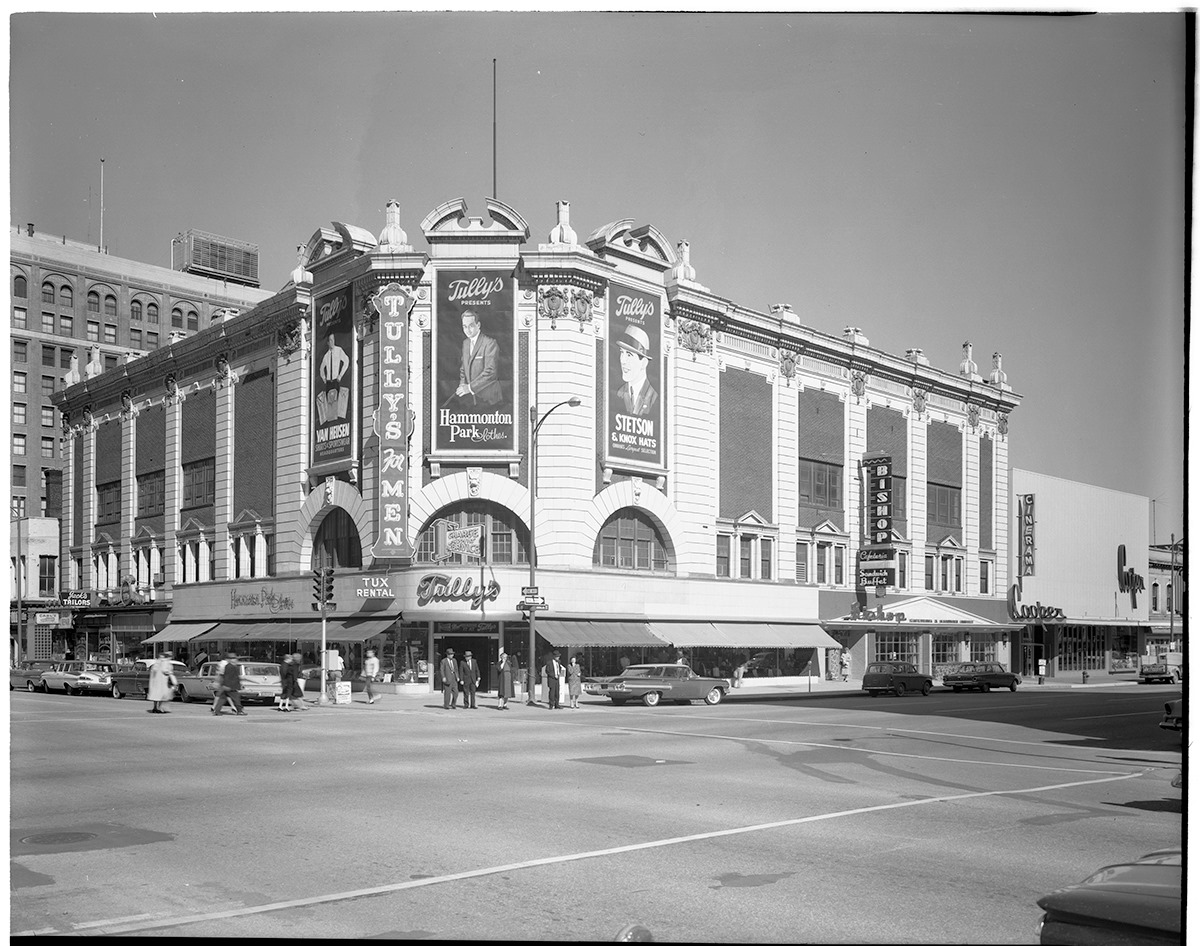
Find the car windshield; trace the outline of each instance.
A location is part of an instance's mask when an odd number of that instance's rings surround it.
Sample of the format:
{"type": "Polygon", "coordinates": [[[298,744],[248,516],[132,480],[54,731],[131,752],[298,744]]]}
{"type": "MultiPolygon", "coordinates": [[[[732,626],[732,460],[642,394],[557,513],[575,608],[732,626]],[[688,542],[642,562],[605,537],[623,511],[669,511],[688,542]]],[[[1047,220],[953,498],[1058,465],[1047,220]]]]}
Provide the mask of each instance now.
{"type": "Polygon", "coordinates": [[[106,663],[93,663],[86,666],[86,671],[96,673],[110,673],[114,671],[111,665],[106,663]]]}
{"type": "Polygon", "coordinates": [[[885,673],[892,672],[894,668],[892,664],[884,663],[877,663],[869,665],[867,673],[885,673]]]}
{"type": "Polygon", "coordinates": [[[659,676],[662,672],[661,668],[648,665],[643,666],[631,666],[627,668],[622,672],[622,676],[629,677],[636,677],[659,676]]]}

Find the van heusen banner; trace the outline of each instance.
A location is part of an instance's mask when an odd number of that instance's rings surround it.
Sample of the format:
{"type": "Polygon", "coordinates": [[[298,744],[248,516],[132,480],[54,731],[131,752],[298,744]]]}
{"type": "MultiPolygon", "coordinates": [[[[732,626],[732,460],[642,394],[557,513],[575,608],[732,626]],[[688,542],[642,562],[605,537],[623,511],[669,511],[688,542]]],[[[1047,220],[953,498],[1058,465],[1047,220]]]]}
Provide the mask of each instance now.
{"type": "Polygon", "coordinates": [[[409,498],[407,488],[408,466],[408,440],[413,422],[408,396],[408,318],[416,299],[397,283],[389,283],[371,301],[379,315],[380,364],[379,369],[379,405],[375,420],[380,450],[378,469],[377,540],[372,552],[376,558],[411,560],[414,552],[408,536],[409,498]]]}
{"type": "Polygon", "coordinates": [[[436,280],[436,320],[434,334],[435,373],[433,443],[434,451],[513,451],[516,447],[514,416],[515,392],[514,354],[516,334],[514,311],[515,296],[511,275],[503,271],[439,271],[436,280]]]}
{"type": "Polygon", "coordinates": [[[612,284],[609,325],[607,384],[607,424],[605,453],[613,462],[630,461],[658,468],[665,466],[665,435],[664,424],[666,397],[663,383],[662,320],[661,299],[657,296],[612,284]]]}
{"type": "Polygon", "coordinates": [[[317,298],[315,306],[312,382],[312,466],[319,469],[334,464],[351,463],[356,458],[358,375],[352,308],[352,287],[348,285],[334,292],[317,298]]]}

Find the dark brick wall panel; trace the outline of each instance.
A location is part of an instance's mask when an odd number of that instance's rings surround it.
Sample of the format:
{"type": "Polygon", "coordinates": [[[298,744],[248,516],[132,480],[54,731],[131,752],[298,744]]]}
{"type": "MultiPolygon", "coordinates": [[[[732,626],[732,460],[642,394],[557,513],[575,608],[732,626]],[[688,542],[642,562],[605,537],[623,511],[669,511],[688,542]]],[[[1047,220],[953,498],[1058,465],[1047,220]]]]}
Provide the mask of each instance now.
{"type": "Polygon", "coordinates": [[[165,409],[160,405],[142,409],[136,421],[135,456],[135,475],[139,475],[165,469],[165,448],[166,416],[165,409]]]}
{"type": "Polygon", "coordinates": [[[994,501],[993,485],[994,467],[993,444],[991,438],[983,437],[980,441],[980,486],[979,545],[981,549],[994,549],[992,506],[994,501]]]}
{"type": "Polygon", "coordinates": [[[769,522],[774,522],[773,493],[772,437],[773,425],[772,388],[761,376],[751,372],[732,369],[720,373],[719,401],[720,479],[720,517],[736,519],[752,509],[769,522]]]}
{"type": "Polygon", "coordinates": [[[115,421],[110,421],[99,426],[95,439],[96,458],[95,467],[95,482],[97,486],[121,479],[121,457],[122,425],[115,421]]]}
{"type": "Polygon", "coordinates": [[[212,390],[189,393],[182,406],[182,418],[180,440],[181,465],[215,456],[215,396],[212,390]]]}
{"type": "Polygon", "coordinates": [[[235,521],[245,510],[252,510],[262,517],[273,518],[274,503],[275,407],[275,377],[265,370],[248,375],[235,388],[235,445],[233,471],[233,514],[235,521]]]}
{"type": "Polygon", "coordinates": [[[844,405],[836,394],[814,390],[806,390],[799,393],[798,427],[799,457],[841,465],[844,461],[844,405]]]}
{"type": "Polygon", "coordinates": [[[73,466],[73,487],[72,494],[73,523],[71,543],[74,547],[83,544],[83,475],[84,469],[82,440],[76,439],[75,444],[75,450],[73,466]]]}
{"type": "Polygon", "coordinates": [[[927,474],[929,482],[958,487],[962,487],[962,436],[957,427],[946,423],[936,421],[929,424],[927,474]]]}

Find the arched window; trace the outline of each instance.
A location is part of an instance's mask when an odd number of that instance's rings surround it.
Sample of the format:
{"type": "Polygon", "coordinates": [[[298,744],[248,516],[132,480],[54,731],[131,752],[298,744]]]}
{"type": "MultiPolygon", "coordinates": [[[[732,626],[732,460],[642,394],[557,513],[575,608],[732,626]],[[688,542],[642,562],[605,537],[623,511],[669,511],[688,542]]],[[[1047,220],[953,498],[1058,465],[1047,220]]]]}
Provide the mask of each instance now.
{"type": "Polygon", "coordinates": [[[159,309],[156,303],[152,302],[147,304],[147,322],[150,324],[159,324],[159,309]]]}
{"type": "Polygon", "coordinates": [[[313,541],[312,567],[358,568],[362,566],[361,541],[355,523],[348,513],[339,507],[335,507],[323,520],[313,541]]]}
{"type": "Polygon", "coordinates": [[[644,513],[628,507],[620,510],[608,519],[600,531],[593,551],[593,563],[598,566],[637,570],[671,571],[671,564],[666,545],[658,528],[644,513]]]}
{"type": "Polygon", "coordinates": [[[28,283],[26,277],[22,275],[18,275],[14,277],[13,290],[14,298],[27,298],[28,289],[27,288],[28,283]]]}
{"type": "Polygon", "coordinates": [[[184,325],[183,318],[183,314],[180,308],[177,307],[172,310],[171,319],[171,323],[172,327],[182,329],[184,325]]]}
{"type": "Polygon", "coordinates": [[[133,300],[130,305],[130,317],[131,321],[142,321],[142,303],[138,300],[133,300]]]}
{"type": "Polygon", "coordinates": [[[117,312],[117,301],[115,297],[111,295],[105,296],[104,305],[105,316],[115,319],[117,312]]]}
{"type": "Polygon", "coordinates": [[[55,288],[52,282],[47,281],[42,284],[42,303],[53,305],[55,301],[55,288]]]}
{"type": "Polygon", "coordinates": [[[187,314],[187,329],[190,331],[197,331],[199,328],[198,313],[194,310],[189,310],[187,314]]]}
{"type": "Polygon", "coordinates": [[[526,564],[528,560],[529,537],[527,528],[511,511],[495,503],[479,500],[470,500],[449,505],[441,510],[430,520],[417,539],[415,561],[425,563],[470,564],[480,562],[480,557],[492,564],[526,564]],[[473,553],[455,553],[450,550],[456,546],[465,548],[469,544],[473,553]],[[467,531],[477,526],[476,534],[467,531]]]}
{"type": "Polygon", "coordinates": [[[1172,584],[1168,583],[1166,586],[1165,603],[1166,601],[1166,611],[1169,613],[1173,611],[1173,593],[1172,584]]]}
{"type": "Polygon", "coordinates": [[[1160,601],[1160,586],[1158,582],[1154,582],[1151,586],[1151,602],[1150,609],[1153,613],[1159,611],[1160,601]]]}
{"type": "Polygon", "coordinates": [[[98,292],[93,290],[88,292],[87,299],[87,311],[90,313],[94,313],[98,314],[100,310],[100,298],[98,292]]]}
{"type": "Polygon", "coordinates": [[[73,306],[73,289],[68,285],[63,285],[59,291],[59,306],[73,306]]]}

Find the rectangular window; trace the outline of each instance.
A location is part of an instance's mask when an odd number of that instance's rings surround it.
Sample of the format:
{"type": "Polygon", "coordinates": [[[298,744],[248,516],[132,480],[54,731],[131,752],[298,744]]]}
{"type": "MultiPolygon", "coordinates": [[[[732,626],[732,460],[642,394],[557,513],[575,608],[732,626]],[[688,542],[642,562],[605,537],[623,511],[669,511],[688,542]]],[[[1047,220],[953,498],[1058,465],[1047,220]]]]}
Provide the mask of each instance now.
{"type": "Polygon", "coordinates": [[[908,568],[908,554],[901,551],[898,555],[898,562],[897,585],[898,589],[906,589],[908,586],[908,578],[907,574],[908,568]]]}
{"type": "Polygon", "coordinates": [[[56,387],[55,376],[41,375],[41,389],[43,396],[50,396],[54,394],[56,387]]]}
{"type": "Polygon", "coordinates": [[[925,590],[935,590],[935,557],[928,554],[925,558],[925,590]]]}
{"type": "Polygon", "coordinates": [[[119,523],[121,516],[121,482],[118,480],[98,485],[96,489],[97,497],[96,523],[119,523]]]}
{"type": "Polygon", "coordinates": [[[55,317],[54,313],[44,311],[41,315],[41,331],[48,334],[54,334],[55,330],[55,317]]]}
{"type": "Polygon", "coordinates": [[[760,569],[759,578],[763,580],[771,580],[773,576],[773,565],[774,541],[767,538],[760,538],[760,569]]]}
{"type": "Polygon", "coordinates": [[[73,317],[69,315],[59,315],[59,333],[66,336],[73,336],[73,317]]]}
{"type": "Polygon", "coordinates": [[[753,577],[753,556],[754,537],[742,536],[740,539],[740,562],[739,575],[741,578],[748,579],[753,577]]]}
{"type": "Polygon", "coordinates": [[[60,351],[59,366],[62,368],[71,368],[71,359],[74,354],[74,350],[70,348],[62,348],[60,351]]]}
{"type": "Polygon", "coordinates": [[[53,598],[56,593],[56,558],[52,556],[39,556],[39,598],[53,598]]]}
{"type": "Polygon", "coordinates": [[[943,555],[940,559],[940,584],[938,588],[939,591],[948,591],[950,587],[950,557],[943,555]]]}
{"type": "Polygon", "coordinates": [[[147,332],[146,338],[147,348],[152,350],[157,348],[159,344],[159,334],[156,332],[147,332]]]}
{"type": "Polygon", "coordinates": [[[828,557],[830,546],[828,543],[818,543],[816,550],[817,559],[816,563],[817,581],[818,584],[824,584],[827,580],[827,573],[828,557]]]}
{"type": "Polygon", "coordinates": [[[140,517],[147,516],[160,515],[164,512],[165,492],[165,471],[161,470],[140,475],[136,478],[137,490],[137,510],[136,515],[140,517]]]}
{"type": "Polygon", "coordinates": [[[13,496],[11,504],[12,515],[18,518],[23,518],[26,514],[26,496],[13,496]]]}
{"type": "Polygon", "coordinates": [[[796,555],[795,578],[798,583],[808,583],[808,564],[809,544],[806,542],[796,542],[796,555]]]}
{"type": "Polygon", "coordinates": [[[215,457],[183,465],[183,499],[182,508],[192,508],[212,505],[215,497],[215,457]]]}
{"type": "Polygon", "coordinates": [[[23,456],[27,454],[26,443],[26,435],[22,434],[12,434],[12,451],[15,456],[23,456]]]}
{"type": "Polygon", "coordinates": [[[12,487],[26,487],[26,467],[22,465],[14,465],[12,468],[12,487]]]}
{"type": "Polygon", "coordinates": [[[27,363],[28,359],[27,354],[27,342],[14,340],[13,345],[13,363],[27,363]]]}
{"type": "Polygon", "coordinates": [[[137,348],[142,348],[142,333],[141,329],[131,328],[129,334],[130,347],[137,348]]]}
{"type": "Polygon", "coordinates": [[[12,390],[14,394],[25,394],[27,390],[27,374],[24,372],[14,372],[12,390]]]}
{"type": "Polygon", "coordinates": [[[960,488],[929,483],[927,487],[927,496],[929,520],[932,524],[949,527],[961,527],[962,523],[961,510],[961,492],[960,488]]]}
{"type": "Polygon", "coordinates": [[[834,547],[834,583],[840,586],[844,583],[844,549],[841,545],[834,547]]]}
{"type": "Polygon", "coordinates": [[[42,366],[54,367],[56,351],[55,347],[50,345],[42,345],[42,366]]]}
{"type": "Polygon", "coordinates": [[[110,370],[117,367],[117,354],[106,354],[104,356],[104,370],[110,370]]]}
{"type": "Polygon", "coordinates": [[[273,534],[267,534],[263,536],[266,545],[266,576],[275,576],[275,543],[273,534]]]}
{"type": "Polygon", "coordinates": [[[963,590],[963,568],[964,562],[962,558],[954,558],[954,593],[961,594],[963,590]]]}
{"type": "Polygon", "coordinates": [[[798,498],[801,505],[815,506],[821,508],[842,509],[842,466],[810,460],[800,459],[798,466],[798,498]]]}
{"type": "Polygon", "coordinates": [[[12,405],[12,424],[25,426],[27,413],[26,408],[26,404],[14,402],[12,405]]]}
{"type": "Polygon", "coordinates": [[[43,406],[40,411],[41,417],[41,427],[51,428],[55,427],[55,408],[52,406],[43,406]]]}
{"type": "Polygon", "coordinates": [[[98,342],[100,337],[100,326],[99,322],[92,320],[88,320],[86,324],[86,337],[88,341],[98,342]]]}
{"type": "Polygon", "coordinates": [[[104,328],[104,342],[111,344],[116,344],[117,340],[117,325],[105,323],[104,328]]]}
{"type": "Polygon", "coordinates": [[[981,560],[980,565],[980,580],[979,591],[981,595],[990,595],[990,567],[991,563],[985,560],[981,560]]]}
{"type": "Polygon", "coordinates": [[[27,326],[27,309],[14,306],[13,313],[13,326],[24,330],[27,326]]]}
{"type": "Polygon", "coordinates": [[[718,535],[716,542],[716,573],[717,577],[731,577],[731,536],[727,535],[718,535]]]}
{"type": "Polygon", "coordinates": [[[56,442],[54,437],[41,437],[41,456],[45,458],[55,459],[55,446],[56,442]]]}
{"type": "Polygon", "coordinates": [[[981,638],[977,636],[972,636],[970,643],[970,660],[991,662],[996,660],[995,647],[995,641],[989,638],[981,638]]]}

